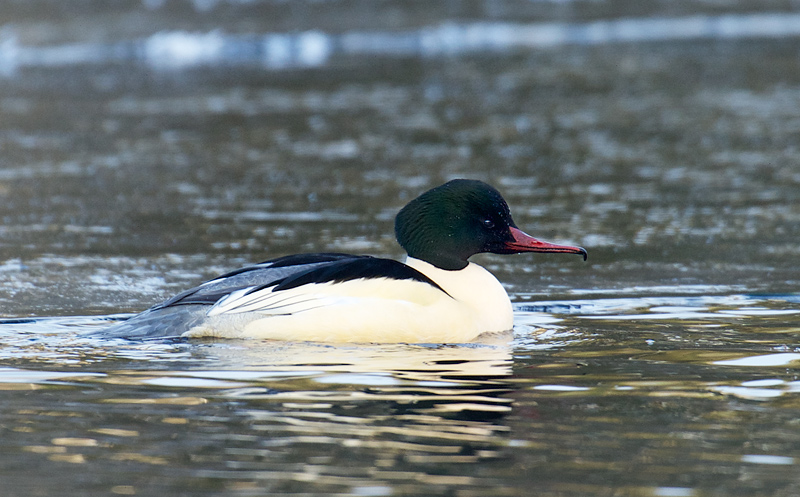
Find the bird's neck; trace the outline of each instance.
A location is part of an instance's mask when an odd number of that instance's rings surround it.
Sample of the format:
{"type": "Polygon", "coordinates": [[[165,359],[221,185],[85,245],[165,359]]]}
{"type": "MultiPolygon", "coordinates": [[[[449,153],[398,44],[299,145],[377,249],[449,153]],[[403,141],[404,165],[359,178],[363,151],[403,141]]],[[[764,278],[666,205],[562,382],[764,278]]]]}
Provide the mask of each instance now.
{"type": "Polygon", "coordinates": [[[439,268],[429,263],[409,256],[406,261],[407,265],[426,275],[435,282],[454,299],[464,304],[470,311],[475,313],[475,317],[482,325],[486,331],[507,331],[513,327],[513,310],[508,296],[505,290],[498,280],[488,271],[477,264],[469,263],[461,270],[447,270],[439,268]]]}

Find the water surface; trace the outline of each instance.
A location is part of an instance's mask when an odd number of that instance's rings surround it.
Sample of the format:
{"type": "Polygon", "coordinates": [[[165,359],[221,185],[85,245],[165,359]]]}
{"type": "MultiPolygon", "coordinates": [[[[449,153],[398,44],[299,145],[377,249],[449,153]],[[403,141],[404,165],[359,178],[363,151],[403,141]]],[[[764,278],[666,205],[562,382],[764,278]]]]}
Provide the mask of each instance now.
{"type": "Polygon", "coordinates": [[[62,7],[40,0],[0,6],[0,406],[4,495],[98,495],[787,496],[800,494],[799,367],[800,149],[800,20],[781,2],[631,4],[627,2],[443,2],[415,5],[391,2],[151,1],[62,7]],[[504,192],[519,227],[543,239],[585,245],[591,258],[536,255],[475,257],[505,284],[515,304],[515,332],[470,344],[345,345],[243,341],[105,341],[85,335],[208,278],[252,262],[301,251],[341,251],[400,257],[392,232],[393,214],[418,193],[456,176],[487,180],[504,192]]]}

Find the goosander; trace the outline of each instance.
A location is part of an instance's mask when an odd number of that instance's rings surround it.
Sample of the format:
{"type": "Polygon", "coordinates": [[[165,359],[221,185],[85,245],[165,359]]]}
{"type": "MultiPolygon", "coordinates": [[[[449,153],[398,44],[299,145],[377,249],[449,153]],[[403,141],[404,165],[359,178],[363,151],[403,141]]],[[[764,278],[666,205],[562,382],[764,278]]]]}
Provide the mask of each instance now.
{"type": "Polygon", "coordinates": [[[525,252],[567,253],[588,256],[584,248],[540,241],[526,234],[515,225],[506,202],[494,187],[476,180],[457,179],[427,191],[406,205],[395,217],[396,239],[408,254],[405,262],[368,256],[333,253],[297,254],[274,259],[230,272],[177,295],[101,332],[103,336],[136,339],[154,337],[187,337],[253,338],[297,341],[411,343],[462,343],[472,341],[483,333],[509,331],[513,325],[512,305],[504,288],[489,271],[467,260],[476,253],[511,254],[525,252]]]}

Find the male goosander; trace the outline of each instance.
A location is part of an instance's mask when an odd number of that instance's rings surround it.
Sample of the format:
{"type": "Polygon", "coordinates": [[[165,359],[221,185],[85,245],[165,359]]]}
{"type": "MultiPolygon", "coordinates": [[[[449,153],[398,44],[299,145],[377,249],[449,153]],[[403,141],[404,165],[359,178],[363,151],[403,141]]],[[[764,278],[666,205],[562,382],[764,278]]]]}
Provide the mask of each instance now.
{"type": "Polygon", "coordinates": [[[334,253],[299,254],[274,259],[228,273],[182,293],[102,332],[106,336],[136,339],[150,337],[214,337],[336,342],[358,342],[459,343],[471,341],[483,333],[508,331],[514,326],[512,306],[506,291],[495,277],[482,267],[467,260],[476,253],[508,254],[526,252],[571,253],[587,257],[587,251],[580,247],[554,244],[538,240],[519,230],[512,219],[508,205],[496,189],[481,181],[458,179],[427,191],[406,205],[395,218],[395,236],[408,255],[405,263],[382,258],[334,253]]]}

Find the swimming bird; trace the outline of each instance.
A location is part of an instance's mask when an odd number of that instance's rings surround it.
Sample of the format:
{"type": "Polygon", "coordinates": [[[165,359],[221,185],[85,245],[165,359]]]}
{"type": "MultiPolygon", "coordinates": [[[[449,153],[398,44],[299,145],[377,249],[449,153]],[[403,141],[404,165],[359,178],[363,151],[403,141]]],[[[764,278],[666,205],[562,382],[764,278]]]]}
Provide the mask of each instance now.
{"type": "Polygon", "coordinates": [[[289,255],[236,270],[201,284],[101,332],[103,336],[136,339],[154,337],[186,337],[255,338],[298,341],[351,342],[461,343],[472,341],[483,333],[509,331],[513,326],[513,309],[505,289],[491,273],[468,259],[478,253],[510,254],[526,252],[562,253],[577,254],[587,258],[586,250],[578,246],[559,245],[538,240],[521,231],[513,221],[508,205],[496,189],[479,180],[456,179],[425,192],[401,209],[395,219],[395,237],[407,254],[405,262],[371,256],[327,253],[289,255]]]}

